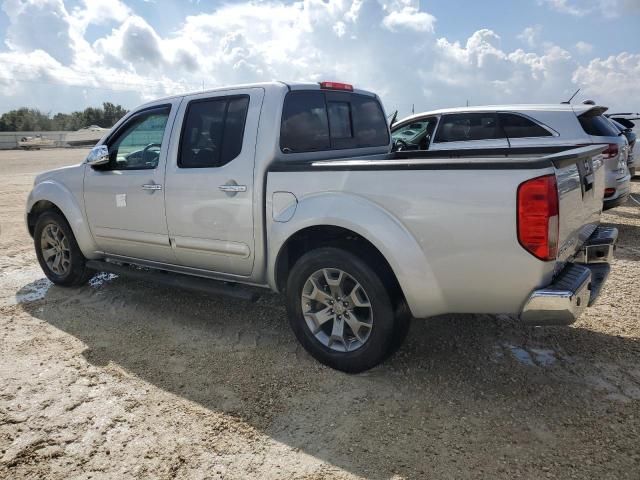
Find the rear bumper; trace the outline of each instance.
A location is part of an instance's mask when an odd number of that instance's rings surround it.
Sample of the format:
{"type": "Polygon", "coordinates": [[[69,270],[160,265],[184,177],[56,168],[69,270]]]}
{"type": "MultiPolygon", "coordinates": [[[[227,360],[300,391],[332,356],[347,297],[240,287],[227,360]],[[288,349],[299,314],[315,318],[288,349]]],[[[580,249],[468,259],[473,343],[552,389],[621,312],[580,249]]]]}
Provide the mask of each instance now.
{"type": "Polygon", "coordinates": [[[628,202],[629,194],[629,190],[624,193],[619,195],[613,199],[605,199],[603,203],[603,210],[608,210],[622,205],[628,202]]]}
{"type": "Polygon", "coordinates": [[[611,188],[615,188],[615,192],[610,196],[605,198],[603,202],[603,210],[607,210],[621,205],[627,202],[629,196],[630,190],[630,186],[631,174],[627,173],[625,176],[617,179],[615,185],[611,188]]]}
{"type": "Polygon", "coordinates": [[[523,322],[530,325],[568,325],[574,323],[587,307],[593,305],[599,294],[602,287],[608,276],[618,234],[617,229],[613,228],[599,227],[587,241],[574,259],[573,263],[569,263],[557,277],[551,285],[534,291],[526,302],[520,317],[523,322]]]}

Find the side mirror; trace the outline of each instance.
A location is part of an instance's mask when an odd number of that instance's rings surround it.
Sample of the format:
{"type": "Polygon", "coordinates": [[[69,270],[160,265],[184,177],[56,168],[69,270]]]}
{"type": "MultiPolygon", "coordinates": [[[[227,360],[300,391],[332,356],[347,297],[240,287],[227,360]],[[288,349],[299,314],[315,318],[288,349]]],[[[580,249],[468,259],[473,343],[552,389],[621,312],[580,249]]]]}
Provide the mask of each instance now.
{"type": "Polygon", "coordinates": [[[110,159],[108,148],[106,145],[100,145],[92,148],[85,161],[88,165],[92,166],[103,165],[109,163],[110,159]]]}

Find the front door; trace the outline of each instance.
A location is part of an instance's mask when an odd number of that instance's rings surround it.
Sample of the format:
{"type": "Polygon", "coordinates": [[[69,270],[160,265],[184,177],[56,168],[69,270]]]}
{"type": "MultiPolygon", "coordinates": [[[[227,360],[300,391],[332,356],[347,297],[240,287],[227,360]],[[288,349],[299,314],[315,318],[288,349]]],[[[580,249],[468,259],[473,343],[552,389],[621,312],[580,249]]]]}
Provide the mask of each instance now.
{"type": "Polygon", "coordinates": [[[248,276],[252,273],[254,258],[254,161],[259,119],[264,91],[260,87],[213,94],[209,93],[185,99],[178,115],[182,125],[180,138],[173,137],[167,168],[166,193],[166,211],[169,234],[179,265],[232,275],[248,276]]]}
{"type": "Polygon", "coordinates": [[[111,161],[106,165],[86,167],[84,186],[84,199],[89,224],[96,243],[104,253],[166,263],[175,263],[175,258],[169,243],[164,202],[164,174],[168,140],[178,103],[143,110],[135,114],[120,127],[107,142],[111,161]]]}

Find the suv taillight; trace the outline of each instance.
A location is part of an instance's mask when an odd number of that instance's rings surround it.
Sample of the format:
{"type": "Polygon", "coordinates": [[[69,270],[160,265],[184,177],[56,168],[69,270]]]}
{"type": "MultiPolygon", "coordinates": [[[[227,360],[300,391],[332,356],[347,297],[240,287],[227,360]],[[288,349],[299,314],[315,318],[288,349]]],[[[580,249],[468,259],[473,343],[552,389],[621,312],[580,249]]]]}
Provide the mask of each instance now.
{"type": "Polygon", "coordinates": [[[612,158],[619,154],[619,146],[616,144],[608,144],[608,145],[607,149],[603,151],[603,154],[606,160],[607,159],[612,158]]]}
{"type": "Polygon", "coordinates": [[[517,223],[518,239],[521,246],[537,258],[544,261],[555,260],[557,256],[559,235],[559,205],[556,176],[552,174],[535,178],[522,183],[518,188],[517,195],[517,223]]]}

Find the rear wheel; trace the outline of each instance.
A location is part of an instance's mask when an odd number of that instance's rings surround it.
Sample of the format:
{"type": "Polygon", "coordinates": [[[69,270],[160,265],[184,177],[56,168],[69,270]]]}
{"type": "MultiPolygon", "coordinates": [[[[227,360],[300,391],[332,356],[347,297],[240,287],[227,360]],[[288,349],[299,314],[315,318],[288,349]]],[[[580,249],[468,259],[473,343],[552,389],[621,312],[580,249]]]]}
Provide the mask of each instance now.
{"type": "Polygon", "coordinates": [[[301,257],[291,270],[287,285],[287,307],[290,324],[296,336],[304,347],[314,358],[327,365],[346,372],[355,373],[369,369],[383,361],[394,344],[394,309],[386,286],[376,272],[357,256],[339,248],[328,247],[311,251],[301,257]]]}
{"type": "Polygon", "coordinates": [[[37,258],[46,276],[54,283],[64,286],[76,286],[86,283],[94,273],[86,267],[86,260],[78,246],[72,231],[65,218],[56,211],[49,211],[40,215],[37,220],[34,232],[34,241],[37,258]]]}

